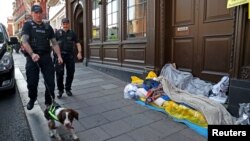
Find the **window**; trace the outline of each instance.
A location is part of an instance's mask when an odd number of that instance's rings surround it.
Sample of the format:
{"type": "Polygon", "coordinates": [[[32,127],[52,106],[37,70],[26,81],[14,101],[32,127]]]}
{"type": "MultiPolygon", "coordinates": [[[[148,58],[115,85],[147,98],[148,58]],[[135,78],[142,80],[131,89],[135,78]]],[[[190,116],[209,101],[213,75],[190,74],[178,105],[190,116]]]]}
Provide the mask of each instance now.
{"type": "Polygon", "coordinates": [[[0,33],[0,43],[3,43],[4,41],[4,36],[1,30],[0,33]]]}
{"type": "Polygon", "coordinates": [[[108,40],[118,40],[118,28],[119,30],[118,25],[118,0],[107,0],[106,5],[106,28],[105,39],[108,40]]]}
{"type": "Polygon", "coordinates": [[[1,33],[0,37],[1,36],[0,38],[1,42],[0,40],[1,43],[5,42],[5,40],[9,38],[8,35],[8,34],[4,25],[0,25],[1,26],[0,29],[0,35],[1,33]]]}
{"type": "Polygon", "coordinates": [[[99,0],[92,0],[92,39],[95,40],[100,40],[100,8],[98,2],[99,4],[99,0]]]}
{"type": "Polygon", "coordinates": [[[147,10],[147,0],[127,0],[127,38],[133,38],[142,37],[146,37],[146,20],[147,14],[146,16],[147,10]]]}

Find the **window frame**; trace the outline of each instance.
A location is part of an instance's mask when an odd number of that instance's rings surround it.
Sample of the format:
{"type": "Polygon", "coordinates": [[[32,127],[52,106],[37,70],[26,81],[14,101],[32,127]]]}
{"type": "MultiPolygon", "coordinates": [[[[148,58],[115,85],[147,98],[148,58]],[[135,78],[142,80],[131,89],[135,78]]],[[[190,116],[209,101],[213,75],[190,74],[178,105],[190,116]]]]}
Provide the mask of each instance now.
{"type": "MultiPolygon", "coordinates": [[[[91,1],[90,5],[91,5],[89,9],[91,22],[90,24],[91,30],[89,34],[90,34],[90,42],[93,43],[104,42],[104,43],[124,41],[139,40],[144,40],[146,39],[148,35],[147,31],[148,31],[147,27],[148,21],[148,0],[144,0],[144,1],[139,3],[143,5],[143,14],[141,18],[133,19],[134,21],[137,20],[142,21],[143,23],[143,30],[139,33],[143,35],[138,37],[128,37],[129,32],[128,31],[128,1],[130,0],[116,0],[117,2],[117,28],[118,26],[117,33],[117,37],[115,40],[109,39],[107,39],[107,31],[108,33],[107,24],[107,15],[108,17],[107,10],[107,4],[108,0],[99,0],[99,2],[98,4],[100,9],[99,12],[99,21],[100,19],[99,28],[100,28],[99,31],[100,31],[98,40],[95,40],[93,37],[93,19],[92,15],[93,5],[93,1],[91,1]],[[146,35],[144,37],[143,33],[144,34],[146,35]]],[[[134,7],[139,4],[137,3],[134,5],[131,6],[134,7]]],[[[112,1],[114,0],[110,0],[112,1]]]]}
{"type": "Polygon", "coordinates": [[[146,0],[143,1],[145,2],[141,2],[138,4],[138,3],[131,6],[129,7],[134,7],[138,5],[141,4],[145,5],[144,6],[143,13],[144,13],[142,18],[137,18],[129,21],[138,21],[138,19],[142,19],[142,22],[144,18],[146,23],[144,26],[143,24],[143,29],[145,29],[145,31],[143,30],[145,32],[141,32],[141,34],[146,34],[146,36],[134,37],[128,37],[129,32],[128,31],[128,20],[129,22],[128,18],[129,14],[128,16],[128,1],[130,0],[124,0],[127,1],[123,4],[125,5],[123,6],[125,10],[123,11],[125,11],[123,21],[124,19],[124,24],[123,22],[124,28],[124,33],[123,35],[125,40],[137,40],[146,39],[147,37],[147,26],[148,22],[147,24],[148,13],[147,10],[148,12],[148,1],[146,0]]]}
{"type": "MultiPolygon", "coordinates": [[[[99,0],[99,3],[98,0],[95,1],[97,1],[97,5],[99,8],[99,38],[93,38],[93,33],[92,33],[94,28],[93,27],[93,0],[91,0],[90,13],[91,13],[90,15],[91,19],[90,17],[91,21],[90,19],[91,23],[90,22],[91,29],[90,27],[91,31],[90,32],[91,42],[101,42],[102,40],[102,6],[100,2],[103,0],[99,0]]],[[[97,19],[96,16],[95,19],[97,19]]]]}
{"type": "MultiPolygon", "coordinates": [[[[104,42],[116,42],[121,40],[120,32],[121,32],[120,20],[121,20],[120,12],[122,11],[119,10],[120,4],[120,0],[116,0],[117,2],[117,12],[116,10],[117,16],[117,38],[115,39],[107,39],[106,33],[108,32],[107,29],[107,19],[108,21],[107,15],[108,17],[107,10],[108,10],[107,7],[108,6],[107,3],[108,5],[107,1],[109,0],[104,0],[105,2],[103,10],[104,10],[103,14],[104,20],[103,24],[105,25],[103,25],[104,29],[103,36],[104,42]]],[[[114,13],[111,9],[111,14],[115,13],[115,11],[114,13]]],[[[111,0],[111,4],[112,2],[113,1],[115,0],[111,0]]]]}

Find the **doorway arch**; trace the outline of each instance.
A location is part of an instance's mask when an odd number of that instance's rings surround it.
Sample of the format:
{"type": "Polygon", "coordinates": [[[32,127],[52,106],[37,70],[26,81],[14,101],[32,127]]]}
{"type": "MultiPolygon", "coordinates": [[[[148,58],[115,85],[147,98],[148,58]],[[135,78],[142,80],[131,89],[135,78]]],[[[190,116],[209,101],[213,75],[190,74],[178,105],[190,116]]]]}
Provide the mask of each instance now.
{"type": "MultiPolygon", "coordinates": [[[[76,9],[75,10],[73,20],[74,18],[74,23],[73,28],[77,36],[82,47],[82,53],[81,51],[82,57],[83,59],[84,57],[84,49],[83,44],[84,46],[83,40],[84,42],[83,22],[83,9],[81,5],[77,5],[76,9]]],[[[77,62],[82,62],[83,60],[84,59],[78,60],[76,59],[77,62]]],[[[75,54],[77,53],[76,51],[75,54]]]]}

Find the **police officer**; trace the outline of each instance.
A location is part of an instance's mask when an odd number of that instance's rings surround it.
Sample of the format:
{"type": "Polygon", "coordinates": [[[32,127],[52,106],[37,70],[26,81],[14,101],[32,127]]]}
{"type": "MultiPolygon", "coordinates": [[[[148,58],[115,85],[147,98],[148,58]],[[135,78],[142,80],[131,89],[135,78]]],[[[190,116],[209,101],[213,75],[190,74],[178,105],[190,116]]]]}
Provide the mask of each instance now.
{"type": "Polygon", "coordinates": [[[46,87],[45,94],[45,105],[51,105],[52,101],[55,97],[54,93],[55,85],[54,76],[55,78],[54,71],[54,65],[52,61],[51,54],[50,56],[51,51],[50,40],[54,50],[58,56],[58,63],[62,63],[63,61],[60,53],[60,49],[55,38],[54,32],[51,26],[47,23],[42,22],[42,8],[38,5],[33,5],[31,9],[32,20],[25,22],[22,31],[22,36],[21,38],[23,47],[28,55],[26,55],[26,67],[25,65],[26,71],[27,81],[28,95],[30,99],[27,105],[27,109],[30,110],[32,109],[37,98],[37,89],[39,80],[39,76],[40,68],[44,78],[45,89],[46,87]]]}
{"type": "Polygon", "coordinates": [[[78,40],[76,35],[73,31],[69,29],[70,25],[69,24],[69,19],[65,18],[63,18],[61,24],[62,22],[62,29],[57,30],[56,35],[56,40],[58,41],[61,51],[61,55],[64,61],[62,64],[60,64],[56,63],[56,68],[57,86],[59,91],[58,96],[58,98],[61,98],[65,87],[66,92],[66,93],[68,96],[72,96],[71,87],[74,75],[75,70],[74,51],[75,45],[77,48],[78,52],[77,57],[78,59],[82,59],[81,50],[81,45],[78,40]],[[63,82],[64,74],[64,68],[66,65],[66,71],[67,73],[65,86],[64,86],[63,82]]]}

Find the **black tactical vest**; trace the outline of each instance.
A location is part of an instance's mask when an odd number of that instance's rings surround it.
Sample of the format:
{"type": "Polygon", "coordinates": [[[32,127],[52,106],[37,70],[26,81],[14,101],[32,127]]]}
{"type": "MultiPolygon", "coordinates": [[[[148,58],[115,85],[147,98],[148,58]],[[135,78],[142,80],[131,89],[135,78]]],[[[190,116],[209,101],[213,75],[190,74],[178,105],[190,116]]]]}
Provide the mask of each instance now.
{"type": "Polygon", "coordinates": [[[56,38],[60,47],[62,53],[68,53],[70,54],[74,52],[74,46],[75,44],[73,40],[72,40],[74,35],[72,30],[70,30],[66,32],[65,32],[61,29],[59,30],[58,30],[56,34],[56,38]]]}
{"type": "Polygon", "coordinates": [[[50,53],[51,49],[50,45],[49,32],[49,25],[47,23],[43,23],[40,25],[36,24],[32,21],[28,22],[30,23],[32,28],[30,37],[31,37],[29,42],[30,42],[31,47],[34,52],[39,54],[43,54],[50,53]]]}

